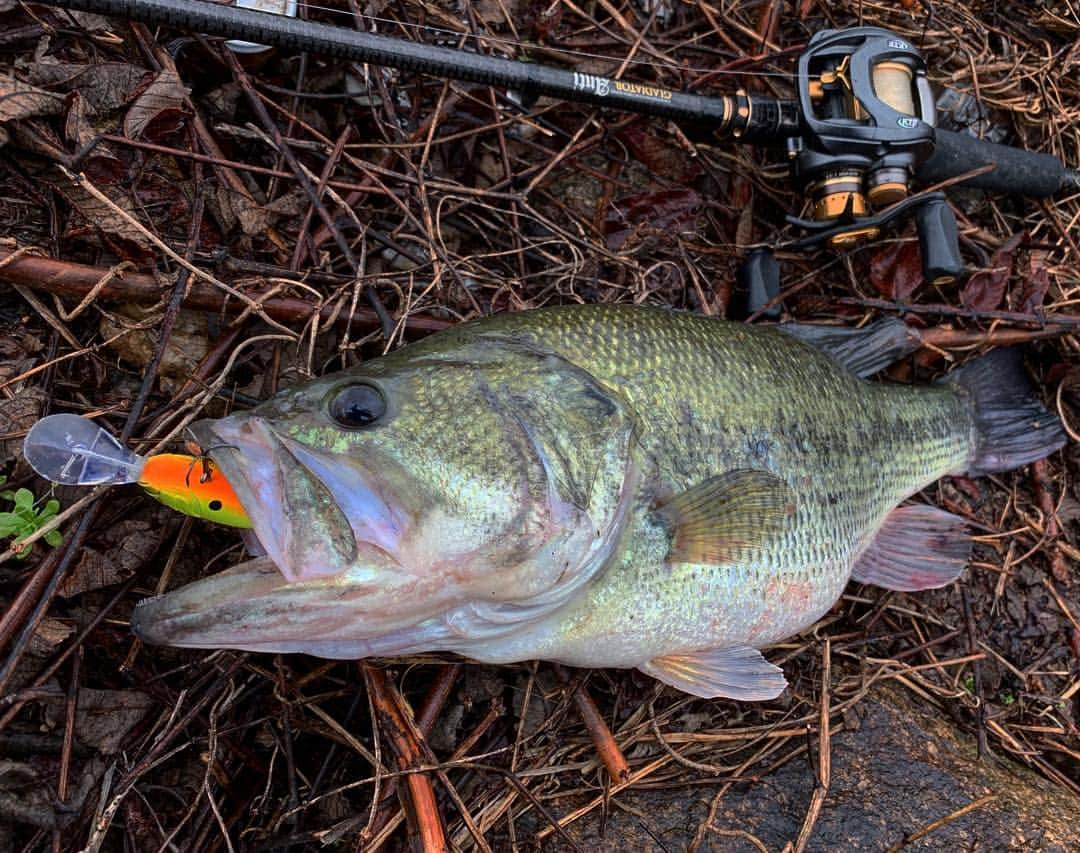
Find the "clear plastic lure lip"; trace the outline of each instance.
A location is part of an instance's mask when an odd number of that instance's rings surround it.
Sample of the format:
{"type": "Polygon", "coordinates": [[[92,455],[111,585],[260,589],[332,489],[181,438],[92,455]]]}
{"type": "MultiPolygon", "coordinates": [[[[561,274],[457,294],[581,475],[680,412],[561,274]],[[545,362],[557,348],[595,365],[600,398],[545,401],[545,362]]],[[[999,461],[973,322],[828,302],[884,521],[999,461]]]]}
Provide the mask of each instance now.
{"type": "Polygon", "coordinates": [[[146,460],[124,446],[106,430],[88,419],[72,414],[56,414],[41,419],[31,428],[24,441],[24,456],[33,469],[43,478],[62,485],[92,485],[138,483],[146,460]]]}

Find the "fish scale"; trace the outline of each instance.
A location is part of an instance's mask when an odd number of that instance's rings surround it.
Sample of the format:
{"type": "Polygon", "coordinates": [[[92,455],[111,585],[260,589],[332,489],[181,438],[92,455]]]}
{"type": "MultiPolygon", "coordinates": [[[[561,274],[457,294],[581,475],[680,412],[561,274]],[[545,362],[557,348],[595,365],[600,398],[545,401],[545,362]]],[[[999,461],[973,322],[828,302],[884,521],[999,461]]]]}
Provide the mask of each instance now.
{"type": "MultiPolygon", "coordinates": [[[[974,361],[945,382],[922,388],[864,381],[845,367],[847,357],[811,332],[747,326],[676,312],[630,306],[572,306],[503,315],[457,326],[353,369],[299,386],[249,412],[191,427],[235,490],[267,555],[137,606],[134,630],[148,642],[353,657],[450,650],[489,663],[541,658],[585,666],[635,667],[694,695],[767,700],[784,689],[783,674],[756,651],[808,627],[837,600],[850,577],[904,591],[943,586],[961,574],[971,546],[961,520],[933,507],[898,504],[945,474],[1008,469],[1046,455],[1065,442],[1060,425],[1032,396],[1020,369],[1009,356],[974,361]],[[358,427],[337,422],[331,401],[346,399],[352,388],[379,405],[358,427]]],[[[872,329],[828,332],[848,353],[878,340],[872,329]]]]}

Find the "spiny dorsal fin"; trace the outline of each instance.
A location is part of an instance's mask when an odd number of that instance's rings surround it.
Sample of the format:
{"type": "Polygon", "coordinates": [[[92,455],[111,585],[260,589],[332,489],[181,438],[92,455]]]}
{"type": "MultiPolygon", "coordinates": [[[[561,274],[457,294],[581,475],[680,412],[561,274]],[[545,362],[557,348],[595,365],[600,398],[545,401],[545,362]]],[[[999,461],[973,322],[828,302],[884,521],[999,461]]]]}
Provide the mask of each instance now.
{"type": "Polygon", "coordinates": [[[794,513],[793,493],[784,481],[765,470],[738,469],[713,477],[673,498],[657,509],[656,513],[671,530],[671,545],[668,557],[669,562],[717,565],[745,560],[780,534],[787,517],[794,513]]]}
{"type": "Polygon", "coordinates": [[[787,685],[782,670],[766,660],[758,650],[748,647],[713,649],[689,653],[668,655],[651,659],[639,669],[660,681],[690,694],[704,698],[723,697],[747,701],[762,701],[776,698],[787,685]]]}
{"type": "Polygon", "coordinates": [[[897,507],[890,513],[870,544],[856,561],[852,576],[855,580],[892,590],[908,592],[942,587],[956,580],[968,562],[972,543],[965,530],[966,522],[960,517],[934,507],[919,505],[897,507]]]}

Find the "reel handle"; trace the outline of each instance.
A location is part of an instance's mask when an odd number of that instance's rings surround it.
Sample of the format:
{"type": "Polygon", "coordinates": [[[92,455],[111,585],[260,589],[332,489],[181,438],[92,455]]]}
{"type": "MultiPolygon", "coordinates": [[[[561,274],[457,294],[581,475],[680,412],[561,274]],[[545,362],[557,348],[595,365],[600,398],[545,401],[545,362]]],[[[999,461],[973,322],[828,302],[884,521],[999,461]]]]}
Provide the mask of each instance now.
{"type": "Polygon", "coordinates": [[[951,206],[942,198],[932,198],[917,207],[915,215],[923,274],[927,282],[938,284],[950,283],[964,273],[965,266],[960,255],[957,222],[951,206]]]}

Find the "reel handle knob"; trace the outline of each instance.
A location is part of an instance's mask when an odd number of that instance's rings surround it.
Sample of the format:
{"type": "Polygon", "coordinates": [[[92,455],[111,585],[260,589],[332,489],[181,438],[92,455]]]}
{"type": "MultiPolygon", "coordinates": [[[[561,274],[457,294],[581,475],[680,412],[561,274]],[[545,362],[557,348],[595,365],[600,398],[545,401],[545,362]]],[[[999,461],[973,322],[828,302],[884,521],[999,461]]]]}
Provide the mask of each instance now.
{"type": "Polygon", "coordinates": [[[779,266],[772,249],[766,248],[757,248],[750,252],[738,270],[738,281],[746,317],[761,312],[762,316],[772,319],[778,319],[781,314],[780,304],[765,308],[768,303],[779,295],[781,282],[779,266]]]}
{"type": "Polygon", "coordinates": [[[955,215],[947,202],[939,198],[932,198],[917,207],[915,215],[923,272],[926,281],[939,284],[952,282],[966,270],[959,249],[958,230],[955,215]]]}

